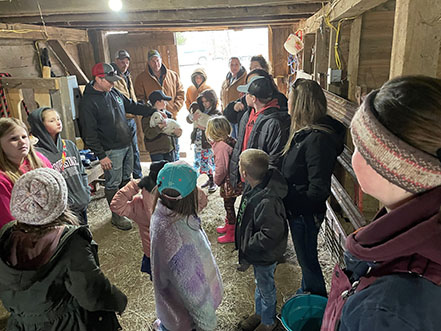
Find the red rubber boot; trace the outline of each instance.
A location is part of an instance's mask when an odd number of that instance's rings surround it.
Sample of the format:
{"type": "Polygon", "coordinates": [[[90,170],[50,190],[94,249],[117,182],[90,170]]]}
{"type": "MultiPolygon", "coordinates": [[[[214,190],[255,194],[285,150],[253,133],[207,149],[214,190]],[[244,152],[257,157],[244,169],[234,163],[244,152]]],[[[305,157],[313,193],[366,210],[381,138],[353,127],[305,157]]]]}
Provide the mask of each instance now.
{"type": "Polygon", "coordinates": [[[220,243],[233,243],[235,240],[235,225],[233,224],[226,224],[225,226],[226,228],[226,232],[224,236],[218,237],[217,241],[220,243]]]}
{"type": "Polygon", "coordinates": [[[225,218],[225,224],[216,228],[217,233],[221,234],[225,234],[227,231],[228,220],[229,219],[225,218]]]}

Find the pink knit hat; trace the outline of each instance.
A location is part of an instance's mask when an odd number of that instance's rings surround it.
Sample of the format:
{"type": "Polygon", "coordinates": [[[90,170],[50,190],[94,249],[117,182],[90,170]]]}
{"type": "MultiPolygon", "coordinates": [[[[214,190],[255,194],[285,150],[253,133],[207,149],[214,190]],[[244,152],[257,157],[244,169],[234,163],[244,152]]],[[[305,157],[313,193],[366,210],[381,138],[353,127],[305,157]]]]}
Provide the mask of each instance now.
{"type": "Polygon", "coordinates": [[[58,172],[49,168],[39,168],[24,174],[18,179],[13,188],[11,196],[10,207],[12,216],[20,223],[32,225],[43,225],[51,223],[59,217],[67,208],[67,202],[68,192],[66,183],[62,175],[58,172]]]}

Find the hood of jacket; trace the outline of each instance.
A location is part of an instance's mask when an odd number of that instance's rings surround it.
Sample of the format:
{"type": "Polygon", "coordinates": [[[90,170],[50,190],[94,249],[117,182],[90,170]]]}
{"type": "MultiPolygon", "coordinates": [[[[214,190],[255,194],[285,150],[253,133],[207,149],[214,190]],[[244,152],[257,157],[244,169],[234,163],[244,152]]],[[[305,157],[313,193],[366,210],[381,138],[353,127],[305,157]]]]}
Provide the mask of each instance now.
{"type": "Polygon", "coordinates": [[[279,170],[275,168],[270,168],[267,174],[262,182],[255,187],[249,191],[252,195],[249,199],[256,199],[261,200],[265,196],[274,196],[283,199],[287,195],[288,191],[288,187],[285,179],[279,170]],[[257,193],[252,193],[254,191],[257,193]]]}
{"type": "Polygon", "coordinates": [[[203,112],[207,113],[216,109],[218,104],[218,98],[215,91],[211,89],[207,89],[207,90],[202,91],[200,95],[198,96],[197,100],[198,106],[199,104],[199,109],[203,110],[203,112]],[[202,100],[203,96],[204,97],[212,104],[211,109],[205,109],[203,105],[202,100]]]}
{"type": "Polygon", "coordinates": [[[207,75],[204,69],[202,68],[197,68],[199,69],[195,69],[191,76],[191,80],[193,84],[196,88],[197,89],[206,82],[207,78],[207,75]],[[199,75],[203,78],[202,82],[198,85],[195,80],[195,79],[197,75],[199,75]]]}
{"type": "MultiPolygon", "coordinates": [[[[12,236],[16,222],[14,221],[4,226],[1,233],[0,242],[1,255],[0,262],[0,286],[5,285],[14,290],[22,291],[27,289],[37,282],[44,278],[47,272],[51,270],[57,262],[57,258],[63,251],[63,249],[76,232],[90,241],[92,238],[91,234],[87,227],[82,226],[66,225],[62,231],[61,238],[59,236],[56,244],[54,245],[49,241],[44,239],[40,244],[42,246],[37,249],[29,246],[25,248],[21,247],[20,250],[26,254],[30,254],[35,253],[34,260],[38,259],[38,257],[44,254],[46,255],[51,254],[47,262],[42,265],[38,266],[31,270],[20,269],[12,266],[8,260],[11,253],[11,248],[17,239],[12,236]]],[[[21,234],[20,242],[23,242],[23,237],[21,234]]],[[[38,247],[38,241],[34,245],[38,247]]]]}
{"type": "Polygon", "coordinates": [[[61,139],[58,133],[56,140],[56,144],[46,129],[43,122],[42,116],[42,112],[47,109],[52,109],[49,107],[42,107],[35,110],[29,114],[28,118],[28,122],[31,128],[32,135],[38,138],[38,143],[35,145],[52,153],[57,154],[59,153],[57,146],[59,142],[61,145],[61,139]]]}
{"type": "Polygon", "coordinates": [[[405,257],[417,255],[441,266],[441,218],[440,214],[441,198],[441,187],[437,187],[414,198],[403,205],[387,213],[384,209],[380,211],[376,218],[372,223],[349,236],[346,242],[346,246],[349,252],[357,258],[366,261],[374,261],[386,263],[392,261],[405,257]]]}
{"type": "Polygon", "coordinates": [[[311,132],[318,131],[323,131],[329,133],[329,139],[332,139],[337,151],[337,155],[339,155],[343,152],[344,146],[344,139],[346,132],[346,127],[342,123],[328,115],[320,119],[316,124],[302,130],[298,131],[295,135],[295,141],[300,142],[308,136],[311,132]]]}

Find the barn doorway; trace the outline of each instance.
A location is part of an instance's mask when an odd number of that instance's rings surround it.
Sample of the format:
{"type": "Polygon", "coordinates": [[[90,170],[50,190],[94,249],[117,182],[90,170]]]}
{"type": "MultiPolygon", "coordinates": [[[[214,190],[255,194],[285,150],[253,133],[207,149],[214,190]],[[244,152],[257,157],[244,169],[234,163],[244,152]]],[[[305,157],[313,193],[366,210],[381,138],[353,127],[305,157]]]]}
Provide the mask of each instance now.
{"type": "MultiPolygon", "coordinates": [[[[186,32],[179,32],[175,34],[179,66],[180,78],[186,92],[191,83],[191,74],[198,68],[204,68],[207,74],[207,84],[214,89],[219,98],[222,84],[229,70],[228,61],[230,57],[235,56],[239,58],[248,73],[251,56],[262,54],[268,60],[268,28],[251,28],[240,30],[204,31],[186,32]]],[[[180,150],[185,153],[187,161],[192,164],[193,162],[194,151],[190,145],[190,135],[193,129],[192,125],[187,123],[186,119],[188,112],[185,105],[178,114],[178,121],[183,127],[183,135],[180,139],[180,150]]]]}

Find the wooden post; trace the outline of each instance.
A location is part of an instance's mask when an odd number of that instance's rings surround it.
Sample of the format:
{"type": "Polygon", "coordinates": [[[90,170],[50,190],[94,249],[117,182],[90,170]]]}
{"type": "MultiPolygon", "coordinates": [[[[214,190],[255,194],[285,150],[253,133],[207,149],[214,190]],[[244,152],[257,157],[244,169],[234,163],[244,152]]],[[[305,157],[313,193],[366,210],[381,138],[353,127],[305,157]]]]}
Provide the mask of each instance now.
{"type": "Polygon", "coordinates": [[[95,62],[96,63],[103,62],[108,63],[112,62],[111,61],[107,39],[105,35],[105,32],[100,30],[90,30],[89,33],[89,38],[94,50],[95,62]]]}
{"type": "Polygon", "coordinates": [[[91,80],[93,79],[92,74],[92,68],[95,64],[95,60],[93,48],[91,44],[92,43],[82,43],[77,45],[80,62],[81,67],[86,76],[91,80]]]}
{"type": "Polygon", "coordinates": [[[73,120],[72,111],[72,104],[71,104],[67,77],[59,77],[60,85],[58,90],[51,90],[51,94],[53,106],[53,108],[57,110],[60,115],[61,119],[63,123],[63,129],[61,135],[63,138],[68,139],[75,142],[76,140],[75,128],[73,120]]]}
{"type": "Polygon", "coordinates": [[[389,78],[405,75],[418,74],[436,77],[441,39],[441,23],[440,19],[441,9],[441,1],[427,0],[396,0],[393,39],[390,71],[389,78]]]}
{"type": "Polygon", "coordinates": [[[328,61],[329,53],[328,49],[329,45],[329,29],[325,28],[321,29],[319,28],[316,33],[315,42],[315,50],[314,73],[314,79],[319,83],[322,88],[326,88],[326,77],[328,65],[328,61]]]}
{"type": "Polygon", "coordinates": [[[315,34],[308,34],[304,36],[304,40],[303,61],[303,69],[306,73],[311,74],[313,74],[314,65],[315,49],[314,51],[315,45],[315,34]]]}
{"type": "Polygon", "coordinates": [[[287,90],[287,84],[286,79],[289,73],[288,68],[288,54],[284,48],[283,45],[291,32],[292,34],[292,27],[276,27],[272,26],[274,27],[270,27],[268,36],[269,54],[269,60],[272,65],[273,69],[273,75],[276,80],[276,83],[279,89],[282,93],[286,94],[287,90]]]}
{"type": "Polygon", "coordinates": [[[360,53],[360,44],[362,25],[362,16],[359,16],[352,22],[350,36],[349,48],[348,69],[348,80],[349,84],[348,95],[348,99],[355,102],[356,100],[355,94],[356,88],[358,84],[358,72],[360,53]]]}

